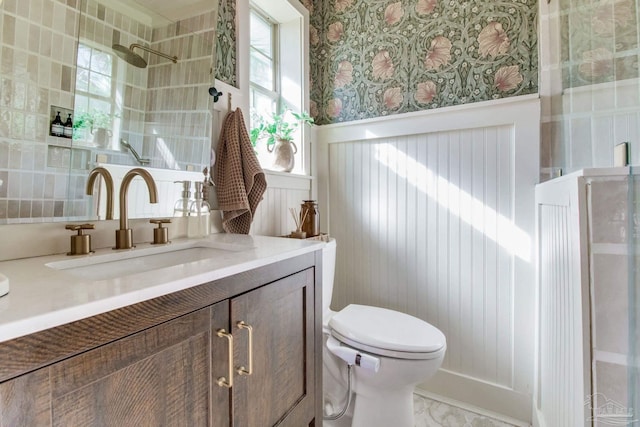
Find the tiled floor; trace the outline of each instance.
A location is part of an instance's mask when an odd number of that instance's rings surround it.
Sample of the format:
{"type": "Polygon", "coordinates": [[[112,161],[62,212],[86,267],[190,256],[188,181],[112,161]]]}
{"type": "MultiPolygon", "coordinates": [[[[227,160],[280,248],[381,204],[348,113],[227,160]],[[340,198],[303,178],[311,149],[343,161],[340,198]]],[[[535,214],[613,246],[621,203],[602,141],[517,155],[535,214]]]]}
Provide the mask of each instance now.
{"type": "MultiPolygon", "coordinates": [[[[415,394],[414,395],[415,427],[515,427],[514,425],[503,422],[456,407],[415,394]]],[[[330,422],[325,421],[322,427],[349,427],[349,421],[343,417],[341,420],[330,422]]]]}
{"type": "Polygon", "coordinates": [[[436,401],[414,394],[415,427],[514,427],[513,425],[465,410],[460,408],[436,401]]]}

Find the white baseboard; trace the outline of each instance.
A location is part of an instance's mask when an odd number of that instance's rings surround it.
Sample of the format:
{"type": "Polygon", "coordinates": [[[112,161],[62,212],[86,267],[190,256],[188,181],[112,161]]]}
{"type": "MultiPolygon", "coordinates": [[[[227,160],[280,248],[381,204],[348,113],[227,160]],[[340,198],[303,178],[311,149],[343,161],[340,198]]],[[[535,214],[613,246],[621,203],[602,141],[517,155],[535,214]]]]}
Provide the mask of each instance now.
{"type": "Polygon", "coordinates": [[[533,413],[533,418],[532,423],[533,427],[546,427],[546,424],[543,416],[537,408],[534,408],[533,413]]]}
{"type": "Polygon", "coordinates": [[[440,369],[435,376],[418,386],[419,393],[426,393],[438,397],[434,399],[447,403],[445,399],[454,402],[456,406],[519,426],[529,426],[532,418],[532,396],[490,383],[449,371],[440,369]]]}

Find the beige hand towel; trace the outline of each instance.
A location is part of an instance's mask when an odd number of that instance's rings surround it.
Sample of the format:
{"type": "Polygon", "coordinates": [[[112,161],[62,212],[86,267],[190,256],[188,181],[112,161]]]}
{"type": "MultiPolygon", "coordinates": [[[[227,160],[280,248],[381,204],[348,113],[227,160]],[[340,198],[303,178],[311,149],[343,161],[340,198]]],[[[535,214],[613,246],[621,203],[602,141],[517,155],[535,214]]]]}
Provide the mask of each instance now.
{"type": "Polygon", "coordinates": [[[223,229],[229,233],[248,234],[255,211],[267,187],[265,175],[257,159],[244,123],[242,112],[238,107],[235,111],[228,113],[225,117],[221,134],[216,151],[215,174],[214,178],[216,186],[219,207],[223,212],[223,229]]]}

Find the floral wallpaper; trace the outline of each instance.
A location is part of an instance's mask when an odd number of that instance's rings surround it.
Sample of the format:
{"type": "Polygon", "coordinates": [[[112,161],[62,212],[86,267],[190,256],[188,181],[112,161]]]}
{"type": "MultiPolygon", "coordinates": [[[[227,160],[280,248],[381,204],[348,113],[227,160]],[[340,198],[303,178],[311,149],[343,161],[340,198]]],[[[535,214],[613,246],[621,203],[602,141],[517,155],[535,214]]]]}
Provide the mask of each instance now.
{"type": "MultiPolygon", "coordinates": [[[[311,114],[319,125],[356,120],[534,93],[538,92],[537,17],[537,0],[300,0],[310,12],[311,76],[311,114]]],[[[230,55],[231,47],[225,51],[218,46],[218,77],[235,75],[228,64],[219,61],[235,61],[230,55]]],[[[226,24],[218,39],[226,37],[230,40],[235,29],[226,24]]],[[[221,0],[229,6],[235,0],[221,0]]],[[[221,3],[221,9],[232,10],[221,3]]],[[[220,16],[225,22],[231,18],[220,16]]]]}
{"type": "Polygon", "coordinates": [[[594,2],[583,0],[579,1],[560,0],[562,65],[563,69],[563,88],[569,88],[638,77],[638,32],[636,4],[631,0],[623,0],[594,2]]]}
{"type": "Polygon", "coordinates": [[[216,58],[217,69],[215,74],[216,78],[237,88],[236,58],[237,54],[236,49],[236,22],[235,17],[236,11],[235,4],[235,0],[219,0],[217,31],[216,58]]]}
{"type": "Polygon", "coordinates": [[[536,28],[537,4],[536,0],[495,1],[465,0],[461,1],[425,0],[341,0],[319,1],[313,3],[311,38],[312,59],[312,114],[319,124],[347,121],[481,101],[537,92],[538,84],[537,32],[536,28]]]}

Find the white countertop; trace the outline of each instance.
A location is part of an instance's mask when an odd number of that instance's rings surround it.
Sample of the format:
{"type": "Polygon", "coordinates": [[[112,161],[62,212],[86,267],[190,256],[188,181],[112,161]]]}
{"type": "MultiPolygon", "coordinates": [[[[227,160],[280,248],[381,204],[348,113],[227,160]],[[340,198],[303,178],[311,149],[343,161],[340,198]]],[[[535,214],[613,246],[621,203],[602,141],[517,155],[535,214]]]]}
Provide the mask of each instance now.
{"type": "Polygon", "coordinates": [[[10,291],[6,296],[0,297],[0,343],[9,340],[185,289],[317,250],[322,248],[324,242],[261,236],[223,234],[214,234],[203,240],[179,239],[169,245],[174,247],[203,244],[227,250],[216,252],[217,256],[139,273],[130,273],[124,276],[99,280],[91,280],[83,278],[69,270],[51,268],[47,266],[52,264],[64,267],[82,263],[82,257],[98,257],[104,255],[115,258],[126,259],[135,256],[135,251],[164,250],[159,246],[140,244],[136,249],[115,251],[111,249],[97,250],[95,254],[75,257],[67,256],[63,254],[0,262],[0,273],[9,279],[10,291]]]}

